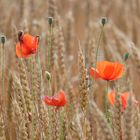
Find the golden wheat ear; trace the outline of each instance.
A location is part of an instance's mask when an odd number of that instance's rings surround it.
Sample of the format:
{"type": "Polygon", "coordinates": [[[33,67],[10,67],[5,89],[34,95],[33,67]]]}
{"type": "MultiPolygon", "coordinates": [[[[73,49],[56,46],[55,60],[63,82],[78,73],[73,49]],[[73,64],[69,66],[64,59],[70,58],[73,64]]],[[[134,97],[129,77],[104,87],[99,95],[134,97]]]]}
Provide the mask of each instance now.
{"type": "Polygon", "coordinates": [[[115,138],[113,134],[113,130],[112,130],[110,125],[107,121],[107,120],[104,115],[99,109],[95,103],[96,102],[92,101],[89,106],[90,106],[90,109],[93,114],[93,116],[97,122],[99,127],[101,130],[102,131],[100,131],[103,136],[105,140],[115,140],[115,138]]]}
{"type": "Polygon", "coordinates": [[[0,118],[0,139],[5,140],[6,140],[5,126],[4,120],[3,116],[4,117],[1,111],[0,118]]]}
{"type": "Polygon", "coordinates": [[[129,95],[128,103],[125,111],[123,117],[123,128],[124,132],[123,136],[124,134],[124,139],[127,140],[136,139],[137,135],[135,135],[135,131],[134,120],[134,108],[132,99],[132,95],[129,95]]]}
{"type": "Polygon", "coordinates": [[[80,74],[79,79],[80,77],[79,82],[79,92],[80,100],[80,104],[82,111],[84,111],[85,113],[88,101],[88,92],[87,79],[86,81],[87,75],[87,71],[85,65],[85,60],[83,54],[81,50],[81,47],[79,50],[79,57],[78,55],[79,59],[79,70],[80,74]]]}
{"type": "Polygon", "coordinates": [[[122,138],[122,117],[121,106],[120,99],[120,95],[117,91],[115,98],[115,106],[113,107],[113,111],[111,112],[112,114],[112,125],[114,134],[117,140],[121,140],[122,138]]]}

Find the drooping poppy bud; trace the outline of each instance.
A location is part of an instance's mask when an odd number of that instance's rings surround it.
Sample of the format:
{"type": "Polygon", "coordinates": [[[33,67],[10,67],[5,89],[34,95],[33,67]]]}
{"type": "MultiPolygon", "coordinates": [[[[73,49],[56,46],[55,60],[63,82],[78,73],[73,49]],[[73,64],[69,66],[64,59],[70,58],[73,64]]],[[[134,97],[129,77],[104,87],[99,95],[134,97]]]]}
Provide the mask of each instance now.
{"type": "Polygon", "coordinates": [[[45,71],[45,74],[46,78],[48,81],[51,80],[51,74],[47,71],[45,71]]]}

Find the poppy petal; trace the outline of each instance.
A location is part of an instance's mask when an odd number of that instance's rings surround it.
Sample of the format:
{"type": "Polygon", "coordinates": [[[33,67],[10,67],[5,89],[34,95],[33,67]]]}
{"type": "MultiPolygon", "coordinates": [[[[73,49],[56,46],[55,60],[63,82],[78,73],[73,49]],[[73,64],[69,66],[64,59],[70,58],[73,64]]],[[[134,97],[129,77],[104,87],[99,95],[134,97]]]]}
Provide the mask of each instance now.
{"type": "Polygon", "coordinates": [[[93,68],[90,68],[90,72],[89,70],[91,76],[95,79],[101,78],[100,77],[98,72],[96,72],[98,71],[93,68]]]}
{"type": "Polygon", "coordinates": [[[26,46],[20,43],[17,43],[16,46],[16,55],[19,57],[27,58],[30,54],[29,50],[26,48],[26,46]]]}
{"type": "Polygon", "coordinates": [[[28,34],[24,34],[23,38],[23,42],[28,48],[32,53],[36,53],[37,48],[38,44],[38,38],[36,37],[34,37],[28,34]]]}
{"type": "MultiPolygon", "coordinates": [[[[92,76],[96,74],[94,73],[96,72],[98,71],[98,75],[97,79],[99,77],[105,80],[115,80],[121,77],[123,73],[124,69],[123,65],[117,62],[113,62],[115,63],[107,61],[106,61],[102,61],[97,63],[96,71],[94,70],[96,69],[90,69],[90,73],[92,76]]],[[[96,78],[95,76],[93,77],[96,78]]]]}
{"type": "Polygon", "coordinates": [[[26,33],[27,34],[24,34],[22,39],[24,44],[26,44],[28,46],[32,46],[33,42],[33,38],[35,38],[30,35],[26,33]]]}
{"type": "Polygon", "coordinates": [[[45,96],[43,100],[44,100],[44,101],[47,105],[51,105],[54,106],[54,103],[52,102],[52,98],[51,98],[47,96],[45,96]]]}
{"type": "Polygon", "coordinates": [[[44,100],[44,102],[48,105],[60,107],[60,106],[64,106],[66,103],[67,102],[66,97],[64,91],[60,91],[58,94],[52,97],[45,96],[43,100],[44,100]]]}
{"type": "Polygon", "coordinates": [[[56,105],[54,106],[58,106],[60,102],[59,98],[55,97],[52,97],[52,102],[56,105]]]}
{"type": "Polygon", "coordinates": [[[65,105],[67,101],[66,102],[66,97],[64,91],[61,90],[59,93],[58,97],[60,102],[59,104],[60,106],[64,106],[65,105]]]}
{"type": "Polygon", "coordinates": [[[122,64],[116,62],[114,66],[114,71],[111,77],[111,80],[115,80],[121,77],[124,71],[124,68],[122,64]]]}
{"type": "Polygon", "coordinates": [[[127,102],[129,95],[128,93],[122,93],[120,97],[121,99],[122,107],[125,109],[127,105],[127,102]]]}
{"type": "Polygon", "coordinates": [[[114,64],[112,63],[108,63],[105,68],[104,70],[104,74],[106,78],[106,80],[112,80],[110,79],[112,74],[113,74],[114,70],[114,64]]]}
{"type": "Polygon", "coordinates": [[[104,70],[106,66],[108,63],[107,61],[100,61],[102,62],[98,62],[97,65],[97,69],[99,73],[98,73],[100,77],[102,77],[104,80],[106,78],[104,74],[104,70]]]}
{"type": "Polygon", "coordinates": [[[111,105],[114,105],[115,103],[115,92],[114,91],[110,91],[112,92],[108,93],[108,98],[111,105]]]}

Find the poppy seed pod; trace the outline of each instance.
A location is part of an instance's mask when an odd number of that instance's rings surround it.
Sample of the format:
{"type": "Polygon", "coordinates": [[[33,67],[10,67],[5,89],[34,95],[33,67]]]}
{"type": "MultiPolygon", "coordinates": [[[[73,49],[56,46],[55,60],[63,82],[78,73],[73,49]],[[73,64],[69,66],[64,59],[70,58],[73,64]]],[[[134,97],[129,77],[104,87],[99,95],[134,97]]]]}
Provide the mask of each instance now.
{"type": "Polygon", "coordinates": [[[107,17],[102,17],[101,20],[101,25],[104,26],[108,21],[107,17]]]}
{"type": "Polygon", "coordinates": [[[52,25],[53,21],[53,17],[48,17],[48,21],[49,25],[52,25]]]}
{"type": "Polygon", "coordinates": [[[1,36],[1,43],[4,44],[5,44],[6,38],[5,36],[1,36]]]}

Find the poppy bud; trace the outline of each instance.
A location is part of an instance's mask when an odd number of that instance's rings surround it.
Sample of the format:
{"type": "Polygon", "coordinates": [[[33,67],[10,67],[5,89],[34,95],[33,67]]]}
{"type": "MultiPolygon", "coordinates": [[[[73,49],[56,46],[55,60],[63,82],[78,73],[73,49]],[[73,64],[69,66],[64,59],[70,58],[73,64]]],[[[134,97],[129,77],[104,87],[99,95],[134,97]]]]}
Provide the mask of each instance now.
{"type": "Polygon", "coordinates": [[[23,41],[21,39],[24,33],[23,31],[19,31],[18,34],[18,40],[21,41],[23,41]]]}
{"type": "Polygon", "coordinates": [[[1,36],[1,43],[4,44],[5,44],[6,38],[5,36],[1,36]]]}
{"type": "Polygon", "coordinates": [[[51,74],[47,71],[45,71],[45,75],[48,81],[51,80],[51,74]]]}
{"type": "Polygon", "coordinates": [[[53,21],[53,17],[48,17],[48,21],[49,25],[52,25],[53,21]]]}
{"type": "Polygon", "coordinates": [[[100,23],[101,21],[101,25],[104,26],[108,21],[107,17],[102,17],[100,23]]]}
{"type": "Polygon", "coordinates": [[[128,61],[127,60],[129,57],[129,53],[125,53],[124,56],[124,61],[128,61]]]}

